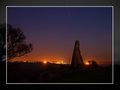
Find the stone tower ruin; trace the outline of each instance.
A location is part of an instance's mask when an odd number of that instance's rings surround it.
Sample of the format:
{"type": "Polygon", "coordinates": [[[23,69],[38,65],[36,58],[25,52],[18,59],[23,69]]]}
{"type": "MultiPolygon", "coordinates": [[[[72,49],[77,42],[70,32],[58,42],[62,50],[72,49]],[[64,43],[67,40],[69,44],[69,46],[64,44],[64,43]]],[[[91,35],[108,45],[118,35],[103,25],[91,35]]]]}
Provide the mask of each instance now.
{"type": "Polygon", "coordinates": [[[77,69],[82,67],[83,65],[83,59],[81,55],[80,49],[80,45],[78,40],[75,41],[75,42],[73,54],[72,58],[71,67],[73,69],[77,69]]]}

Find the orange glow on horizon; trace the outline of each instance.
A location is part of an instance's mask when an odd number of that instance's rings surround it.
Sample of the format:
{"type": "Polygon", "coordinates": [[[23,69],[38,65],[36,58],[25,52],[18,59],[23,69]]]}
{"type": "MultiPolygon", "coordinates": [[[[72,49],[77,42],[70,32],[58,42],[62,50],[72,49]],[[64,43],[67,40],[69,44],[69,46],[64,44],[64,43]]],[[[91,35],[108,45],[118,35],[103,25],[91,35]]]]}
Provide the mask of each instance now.
{"type": "Polygon", "coordinates": [[[56,64],[61,64],[61,62],[56,62],[56,64]]]}
{"type": "MultiPolygon", "coordinates": [[[[52,56],[49,55],[38,57],[38,54],[35,55],[35,56],[31,54],[30,55],[30,56],[25,57],[27,56],[13,58],[12,60],[8,61],[9,62],[20,62],[29,63],[33,63],[37,62],[40,63],[38,62],[44,63],[42,62],[47,61],[47,63],[51,63],[58,64],[61,62],[61,64],[71,64],[71,58],[62,57],[62,54],[61,56],[55,55],[50,55],[52,56]]],[[[83,56],[84,58],[83,63],[84,61],[84,63],[87,67],[88,64],[85,63],[91,60],[97,61],[96,62],[97,64],[102,65],[111,65],[112,64],[112,60],[110,58],[109,62],[107,58],[106,60],[100,57],[95,56],[97,57],[93,56],[83,56]]]]}
{"type": "Polygon", "coordinates": [[[57,61],[56,64],[67,64],[65,62],[61,61],[57,61]]]}
{"type": "Polygon", "coordinates": [[[27,63],[25,62],[28,62],[24,60],[23,62],[27,63]]]}
{"type": "Polygon", "coordinates": [[[86,63],[85,61],[85,65],[89,65],[91,64],[87,61],[86,63]]]}
{"type": "Polygon", "coordinates": [[[44,64],[47,64],[47,61],[43,61],[44,64]]]}

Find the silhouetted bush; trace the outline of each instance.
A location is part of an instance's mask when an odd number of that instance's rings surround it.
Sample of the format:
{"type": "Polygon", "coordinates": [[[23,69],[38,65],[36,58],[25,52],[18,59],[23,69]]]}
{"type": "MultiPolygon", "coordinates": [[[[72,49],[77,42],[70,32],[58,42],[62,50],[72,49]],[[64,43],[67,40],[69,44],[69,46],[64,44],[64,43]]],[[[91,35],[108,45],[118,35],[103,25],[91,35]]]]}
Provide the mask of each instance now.
{"type": "Polygon", "coordinates": [[[97,67],[98,65],[96,61],[92,60],[89,60],[91,61],[87,61],[89,62],[91,67],[97,67]]]}

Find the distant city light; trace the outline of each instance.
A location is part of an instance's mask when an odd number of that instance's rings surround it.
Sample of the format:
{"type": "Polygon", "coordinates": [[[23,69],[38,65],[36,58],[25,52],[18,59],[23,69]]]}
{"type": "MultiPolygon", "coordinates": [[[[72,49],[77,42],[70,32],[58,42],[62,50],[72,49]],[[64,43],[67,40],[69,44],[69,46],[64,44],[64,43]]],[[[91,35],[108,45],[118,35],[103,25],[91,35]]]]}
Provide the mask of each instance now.
{"type": "Polygon", "coordinates": [[[43,61],[44,64],[47,64],[47,61],[43,61]]]}
{"type": "Polygon", "coordinates": [[[90,63],[89,62],[85,62],[85,65],[90,65],[90,63]]]}
{"type": "Polygon", "coordinates": [[[65,64],[65,62],[61,61],[57,61],[56,64],[65,64]]]}
{"type": "Polygon", "coordinates": [[[28,62],[24,60],[23,62],[28,62]]]}

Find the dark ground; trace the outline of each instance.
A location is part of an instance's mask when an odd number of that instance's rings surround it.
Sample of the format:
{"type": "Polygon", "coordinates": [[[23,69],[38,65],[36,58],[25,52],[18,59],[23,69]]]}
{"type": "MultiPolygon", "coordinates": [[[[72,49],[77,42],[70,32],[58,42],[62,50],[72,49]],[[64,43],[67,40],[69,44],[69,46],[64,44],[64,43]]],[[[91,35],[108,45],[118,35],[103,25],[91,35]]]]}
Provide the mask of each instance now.
{"type": "Polygon", "coordinates": [[[94,68],[88,67],[85,69],[79,70],[71,70],[69,65],[63,65],[53,64],[33,63],[10,63],[9,61],[8,66],[7,72],[8,79],[8,83],[111,83],[112,81],[112,73],[111,66],[105,67],[96,67],[94,68]]]}
{"type": "MultiPolygon", "coordinates": [[[[79,83],[87,83],[91,82],[100,83],[110,83],[111,81],[111,71],[110,67],[102,68],[93,69],[83,70],[69,70],[69,66],[65,65],[61,66],[62,65],[51,65],[51,64],[46,67],[46,66],[41,63],[32,64],[24,63],[9,63],[8,66],[8,75],[7,73],[8,79],[8,83],[29,83],[33,82],[32,83],[36,82],[37,83],[45,82],[52,83],[50,82],[60,83],[58,82],[70,83],[74,82],[79,83]]],[[[6,81],[6,76],[5,69],[6,71],[5,64],[6,66],[5,62],[0,62],[0,85],[3,86],[5,85],[6,81]]],[[[114,85],[119,85],[119,83],[120,77],[119,79],[120,73],[118,72],[120,72],[118,68],[119,68],[119,65],[114,65],[114,85]]]]}

